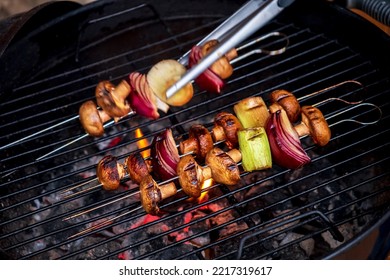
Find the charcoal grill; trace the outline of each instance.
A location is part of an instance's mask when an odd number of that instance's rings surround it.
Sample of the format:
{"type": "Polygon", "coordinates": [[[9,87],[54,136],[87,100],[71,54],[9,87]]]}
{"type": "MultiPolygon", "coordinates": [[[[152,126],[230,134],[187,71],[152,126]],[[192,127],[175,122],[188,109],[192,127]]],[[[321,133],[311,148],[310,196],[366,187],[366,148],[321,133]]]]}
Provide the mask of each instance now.
{"type": "MultiPolygon", "coordinates": [[[[116,125],[107,129],[103,138],[86,137],[42,159],[36,160],[52,150],[77,138],[84,133],[76,119],[1,150],[1,187],[0,246],[3,257],[21,259],[317,259],[336,257],[354,247],[388,219],[390,202],[389,173],[389,93],[390,76],[389,37],[368,22],[339,6],[320,1],[298,1],[253,36],[258,36],[275,31],[287,34],[289,41],[287,52],[276,56],[256,55],[236,64],[234,74],[228,81],[221,95],[210,94],[197,89],[192,101],[183,107],[173,107],[154,122],[138,116],[123,119],[116,125]],[[364,87],[349,83],[304,100],[304,104],[312,104],[330,97],[338,97],[352,101],[362,100],[378,105],[383,113],[380,121],[372,125],[344,122],[332,126],[332,140],[323,148],[315,146],[309,138],[302,139],[305,149],[312,158],[312,163],[298,170],[286,170],[275,165],[269,170],[241,174],[241,182],[235,187],[213,184],[204,200],[192,200],[180,193],[162,203],[161,208],[167,213],[158,219],[147,215],[141,210],[125,215],[100,228],[73,238],[69,237],[92,225],[139,207],[137,194],[127,199],[120,199],[137,191],[137,186],[128,181],[117,191],[107,192],[98,187],[77,193],[94,185],[96,181],[70,191],[74,195],[64,198],[61,192],[93,179],[98,160],[108,153],[123,159],[139,149],[134,133],[137,128],[141,129],[144,139],[151,141],[156,134],[170,126],[177,141],[185,139],[190,125],[200,123],[211,129],[213,117],[220,111],[232,111],[233,104],[246,97],[259,95],[268,101],[268,94],[276,89],[288,89],[299,97],[347,80],[358,80],[364,87]],[[65,220],[69,216],[104,204],[108,205],[77,218],[65,220]]],[[[207,5],[193,5],[192,1],[130,1],[99,1],[82,7],[66,2],[53,3],[50,9],[62,8],[64,14],[49,18],[44,22],[26,21],[28,31],[9,39],[9,45],[1,55],[1,128],[0,145],[5,145],[75,116],[81,103],[93,98],[95,85],[104,78],[116,83],[133,71],[145,72],[162,59],[170,58],[177,59],[193,45],[235,11],[243,1],[208,1],[207,5]]],[[[338,102],[328,102],[320,107],[330,124],[350,118],[360,121],[373,121],[379,117],[376,108],[358,109],[330,118],[349,106],[338,102]]],[[[260,43],[259,47],[268,49],[281,47],[281,38],[260,43]]],[[[47,14],[47,6],[36,14],[47,14]]]]}

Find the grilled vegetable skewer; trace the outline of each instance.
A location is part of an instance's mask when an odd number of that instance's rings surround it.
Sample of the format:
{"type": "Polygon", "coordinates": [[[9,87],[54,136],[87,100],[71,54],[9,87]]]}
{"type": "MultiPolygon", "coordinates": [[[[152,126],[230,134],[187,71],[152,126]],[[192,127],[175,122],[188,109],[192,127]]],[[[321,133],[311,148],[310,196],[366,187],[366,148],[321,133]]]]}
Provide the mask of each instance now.
{"type": "MultiPolygon", "coordinates": [[[[305,98],[303,97],[297,99],[293,94],[283,90],[277,90],[271,93],[271,101],[275,101],[270,107],[269,112],[265,103],[261,97],[251,97],[240,101],[233,108],[240,120],[230,113],[224,112],[219,113],[215,118],[214,127],[210,133],[206,128],[201,125],[193,125],[190,129],[188,139],[180,142],[179,149],[182,155],[189,153],[195,154],[197,159],[202,162],[209,149],[216,143],[212,142],[224,141],[229,148],[237,148],[237,132],[243,128],[265,126],[270,118],[270,112],[273,113],[283,108],[296,111],[297,107],[300,111],[300,106],[296,101],[305,98]]],[[[314,142],[321,146],[326,145],[330,138],[330,130],[321,112],[313,106],[305,106],[302,111],[302,122],[294,128],[300,137],[308,135],[312,136],[314,142]]],[[[301,147],[298,150],[303,157],[300,164],[287,165],[280,161],[276,160],[282,167],[291,168],[296,168],[311,161],[301,147]]],[[[243,165],[245,170],[249,171],[257,168],[257,162],[261,162],[261,159],[253,160],[249,167],[246,158],[243,165]]],[[[346,83],[359,83],[355,81],[346,81],[306,96],[311,96],[328,90],[346,83]]],[[[175,176],[175,165],[179,157],[178,155],[176,160],[171,160],[172,164],[171,171],[169,176],[175,176]]],[[[270,140],[275,142],[277,140],[281,143],[289,143],[286,140],[280,141],[280,137],[273,135],[270,140]]],[[[287,140],[297,139],[293,140],[297,146],[301,146],[296,136],[289,136],[287,140]]],[[[115,187],[105,187],[106,182],[101,178],[102,185],[106,189],[115,189],[115,187]]],[[[168,158],[172,153],[168,150],[164,156],[168,158]]],[[[287,151],[296,151],[293,144],[287,151]]],[[[164,163],[160,164],[158,160],[157,162],[164,170],[166,167],[164,163]]],[[[116,188],[119,187],[120,180],[116,180],[115,184],[116,188]]],[[[149,161],[146,169],[151,170],[151,165],[149,161]]],[[[351,104],[355,104],[358,102],[347,102],[343,100],[336,99],[351,104]]],[[[292,158],[300,158],[297,153],[292,158]]],[[[130,175],[132,168],[128,167],[128,172],[130,175]]],[[[139,178],[132,181],[139,183],[139,178]]],[[[279,157],[289,158],[283,154],[279,157]]],[[[278,157],[278,153],[274,152],[274,156],[278,157]]],[[[113,174],[111,178],[115,178],[115,174],[113,174]]],[[[262,164],[266,165],[267,160],[262,164]]],[[[131,179],[136,174],[132,174],[131,179]]],[[[108,186],[112,182],[107,182],[108,186]]],[[[253,149],[257,149],[255,145],[253,149]]],[[[324,103],[326,100],[319,103],[324,103]]],[[[259,136],[262,134],[255,134],[259,136]]]]}
{"type": "MultiPolygon", "coordinates": [[[[121,180],[125,177],[126,173],[130,175],[130,179],[139,184],[141,179],[153,170],[156,176],[164,181],[176,176],[176,167],[180,157],[170,129],[167,129],[155,136],[152,145],[152,153],[150,161],[145,159],[138,153],[134,153],[125,159],[125,165],[118,163],[117,158],[109,155],[102,158],[97,165],[97,176],[99,181],[105,190],[116,190],[120,185],[121,180]]],[[[216,142],[225,141],[229,148],[234,148],[238,147],[237,135],[236,131],[241,130],[241,125],[236,117],[229,113],[224,112],[217,115],[212,134],[203,125],[193,125],[190,129],[188,139],[180,142],[179,149],[182,155],[194,154],[199,162],[203,162],[207,154],[214,146],[213,137],[217,137],[216,142]],[[225,118],[225,122],[220,120],[225,118]]]]}
{"type": "MultiPolygon", "coordinates": [[[[129,212],[124,213],[99,224],[86,229],[69,237],[68,239],[87,233],[106,225],[119,218],[132,212],[140,210],[142,207],[146,213],[154,215],[161,215],[162,213],[159,207],[159,203],[163,200],[176,194],[178,191],[174,182],[162,183],[158,184],[151,175],[147,175],[140,181],[140,190],[125,197],[124,198],[140,193],[141,206],[137,207],[129,212]]],[[[209,162],[210,166],[202,167],[206,170],[207,177],[211,176],[216,182],[220,181],[234,185],[240,180],[240,173],[236,162],[241,160],[240,152],[237,150],[233,150],[226,153],[215,146],[207,155],[205,160],[209,162]]],[[[187,164],[183,164],[178,167],[178,173],[181,174],[181,180],[183,183],[182,190],[191,197],[199,197],[202,190],[200,184],[196,184],[196,192],[193,193],[194,189],[189,189],[187,183],[193,176],[188,176],[188,172],[192,173],[193,169],[185,170],[188,166],[187,164]]],[[[197,164],[194,160],[192,161],[188,159],[192,156],[188,155],[182,158],[183,163],[197,164]]],[[[88,210],[63,219],[67,220],[89,212],[88,210]]]]}
{"type": "MultiPolygon", "coordinates": [[[[198,178],[197,163],[193,160],[188,160],[186,156],[182,158],[183,164],[179,164],[178,170],[178,174],[183,174],[185,175],[180,175],[184,178],[188,177],[191,181],[191,178],[198,178]],[[190,177],[186,172],[185,174],[187,168],[188,164],[184,164],[186,160],[192,168],[188,168],[188,172],[192,172],[189,170],[193,170],[190,177]]],[[[158,197],[158,202],[152,204],[153,208],[148,208],[151,213],[159,213],[158,203],[164,198],[169,197],[169,195],[177,192],[173,186],[171,181],[170,187],[164,187],[162,193],[159,189],[160,194],[152,197],[158,197]]],[[[84,233],[89,232],[102,226],[107,225],[113,221],[123,216],[128,215],[131,213],[142,209],[142,205],[125,213],[119,215],[101,224],[94,226],[76,234],[70,237],[75,237],[84,233]]],[[[187,190],[187,193],[191,196],[196,197],[199,193],[199,183],[190,184],[190,188],[184,183],[180,185],[182,185],[183,190],[187,190]]],[[[351,121],[363,124],[372,124],[378,121],[381,117],[381,111],[379,107],[373,104],[369,103],[362,103],[355,107],[366,105],[374,108],[380,111],[380,115],[379,119],[374,122],[359,122],[355,120],[351,119],[347,119],[342,121],[351,121]]],[[[241,155],[240,152],[233,151],[232,160],[236,162],[240,160],[241,157],[236,155],[241,155]]],[[[82,215],[82,214],[93,210],[94,209],[89,210],[72,216],[72,217],[82,215]]],[[[209,171],[202,171],[201,175],[206,174],[210,174],[209,171]]],[[[201,176],[200,182],[205,180],[203,179],[211,175],[207,175],[202,178],[201,176]]],[[[128,195],[124,198],[132,196],[140,191],[128,195]]],[[[283,112],[283,109],[272,114],[281,114],[278,112],[283,112]]],[[[217,151],[216,154],[219,154],[218,148],[215,148],[212,150],[217,151]]],[[[230,169],[229,164],[225,164],[225,168],[230,169]]],[[[213,176],[216,177],[216,180],[220,180],[215,175],[213,176]]],[[[214,171],[216,175],[219,171],[214,171]]],[[[188,180],[183,180],[188,183],[188,180]]],[[[341,122],[339,120],[336,124],[341,122]]],[[[207,191],[204,189],[200,191],[207,191]]],[[[150,180],[148,176],[144,178],[148,177],[149,179],[144,180],[150,180]]],[[[215,168],[214,166],[214,170],[218,170],[215,168]]],[[[194,180],[197,182],[200,180],[194,180]]],[[[349,111],[350,109],[345,110],[349,111]]],[[[206,160],[207,162],[207,155],[206,160]]]]}
{"type": "MultiPolygon", "coordinates": [[[[269,141],[264,131],[254,129],[244,131],[240,121],[232,113],[222,112],[216,115],[211,133],[203,125],[193,125],[189,131],[189,138],[179,143],[179,150],[182,155],[194,153],[198,161],[203,161],[207,153],[214,145],[213,141],[224,141],[229,149],[238,148],[238,135],[241,134],[242,142],[246,139],[251,139],[245,147],[241,144],[240,148],[250,150],[243,159],[245,171],[255,170],[262,165],[267,166],[272,164],[267,147],[263,145],[261,141],[269,141]],[[259,157],[259,153],[264,151],[264,161],[259,157]],[[254,160],[253,155],[257,155],[254,160]],[[249,134],[253,135],[248,138],[249,134]]],[[[147,162],[137,153],[126,158],[127,172],[135,183],[140,183],[141,178],[150,173],[153,164],[157,176],[163,180],[176,176],[176,166],[179,159],[179,154],[176,148],[172,134],[169,129],[154,138],[152,148],[152,163],[147,162]]],[[[288,147],[286,152],[298,151],[303,156],[302,165],[311,161],[302,148],[295,150],[295,146],[301,146],[298,137],[310,133],[317,143],[325,145],[330,138],[330,131],[325,119],[320,111],[313,107],[305,106],[302,111],[302,123],[297,126],[298,136],[293,135],[285,140],[279,141],[285,135],[275,133],[286,131],[286,126],[274,125],[274,127],[281,127],[285,129],[272,132],[269,124],[268,134],[272,135],[271,139],[274,143],[273,148],[287,143],[290,137],[296,145],[288,147]]],[[[269,120],[277,120],[269,117],[269,113],[264,102],[261,97],[245,98],[234,106],[236,112],[239,112],[240,119],[244,121],[248,119],[252,120],[251,124],[245,123],[251,126],[260,123],[266,125],[269,120]],[[246,114],[250,114],[249,118],[246,114]]],[[[97,177],[105,190],[117,189],[126,174],[124,166],[118,163],[115,157],[107,156],[100,161],[97,168],[97,177]]],[[[296,164],[291,165],[282,160],[277,161],[281,166],[289,168],[296,168],[301,165],[296,164]]],[[[280,105],[274,103],[270,111],[278,109],[284,111],[280,105]]],[[[290,158],[280,152],[274,152],[274,156],[290,158]]],[[[300,157],[296,154],[291,157],[290,161],[300,157]]],[[[292,108],[288,102],[284,102],[285,107],[292,108]]],[[[291,93],[287,96],[295,98],[291,93]]]]}
{"type": "MultiPolygon", "coordinates": [[[[100,82],[96,88],[95,94],[100,108],[94,107],[99,111],[104,110],[105,117],[99,118],[93,118],[89,117],[87,112],[83,112],[81,123],[87,133],[35,159],[38,161],[43,159],[66,147],[71,145],[90,135],[94,137],[101,137],[104,133],[104,129],[115,124],[118,120],[127,116],[138,114],[143,115],[141,113],[143,106],[133,106],[137,102],[130,100],[129,96],[134,97],[135,94],[130,94],[131,90],[129,87],[130,82],[126,80],[122,80],[117,87],[107,81],[100,82]],[[108,121],[113,118],[115,120],[108,121]]],[[[158,94],[167,90],[167,86],[173,83],[182,75],[168,75],[163,73],[169,73],[165,69],[161,75],[155,75],[155,71],[150,70],[149,81],[151,85],[157,84],[160,89],[157,89],[153,86],[156,96],[156,102],[155,106],[165,112],[170,108],[166,103],[175,106],[180,106],[190,100],[193,94],[190,91],[190,85],[186,86],[183,94],[177,94],[173,97],[167,99],[164,94],[158,94]],[[157,76],[159,80],[154,80],[153,76],[157,76]]],[[[286,41],[286,45],[280,49],[272,50],[255,49],[234,59],[231,64],[249,56],[253,54],[263,53],[269,55],[277,55],[283,53],[286,49],[289,43],[286,35],[279,32],[273,32],[255,39],[238,48],[240,51],[248,47],[260,42],[269,37],[281,37],[286,41]]],[[[81,117],[80,114],[27,136],[0,147],[0,150],[13,146],[45,132],[53,128],[57,127],[81,117]]],[[[179,69],[185,66],[178,66],[179,62],[170,60],[170,62],[165,64],[168,60],[162,62],[165,66],[174,64],[173,68],[167,67],[177,73],[181,73],[179,69]]],[[[141,94],[141,102],[145,103],[148,95],[141,94]]],[[[150,112],[148,112],[146,117],[149,117],[150,112]]],[[[154,70],[161,67],[154,67],[154,70]]]]}

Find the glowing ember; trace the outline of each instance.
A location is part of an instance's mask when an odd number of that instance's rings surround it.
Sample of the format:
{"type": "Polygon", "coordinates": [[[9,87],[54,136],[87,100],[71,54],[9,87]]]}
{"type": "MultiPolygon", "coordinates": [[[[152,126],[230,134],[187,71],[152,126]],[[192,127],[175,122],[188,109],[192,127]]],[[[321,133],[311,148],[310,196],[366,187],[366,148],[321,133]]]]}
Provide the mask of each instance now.
{"type": "Polygon", "coordinates": [[[149,214],[146,214],[145,216],[141,218],[138,222],[133,224],[130,228],[130,229],[134,229],[139,227],[140,226],[150,223],[159,219],[159,217],[158,216],[154,216],[149,214]]]}
{"type": "MultiPolygon", "coordinates": [[[[139,149],[141,149],[149,146],[149,143],[147,139],[146,138],[142,138],[143,136],[143,134],[140,128],[137,128],[135,131],[135,136],[136,138],[140,138],[141,139],[137,141],[137,145],[139,149]]],[[[142,157],[145,158],[150,157],[150,149],[148,149],[141,152],[142,157]]]]}

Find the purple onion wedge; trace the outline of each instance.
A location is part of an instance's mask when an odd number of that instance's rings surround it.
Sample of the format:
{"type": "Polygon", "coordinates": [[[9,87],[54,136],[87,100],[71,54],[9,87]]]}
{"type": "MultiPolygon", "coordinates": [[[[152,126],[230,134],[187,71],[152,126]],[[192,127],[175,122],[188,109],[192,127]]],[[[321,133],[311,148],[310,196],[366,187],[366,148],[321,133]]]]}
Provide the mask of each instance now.
{"type": "MultiPolygon", "coordinates": [[[[216,93],[220,93],[222,88],[225,84],[223,80],[216,74],[211,70],[208,68],[200,75],[195,79],[195,81],[199,86],[201,88],[209,92],[216,93]]],[[[201,47],[197,46],[194,46],[191,51],[189,58],[189,68],[191,68],[197,64],[202,58],[202,54],[201,47]]]]}
{"type": "Polygon", "coordinates": [[[304,150],[301,145],[299,137],[288,118],[287,113],[283,110],[278,110],[270,115],[266,125],[266,130],[271,150],[273,161],[280,166],[291,169],[296,169],[302,166],[311,162],[310,158],[304,150]]]}
{"type": "Polygon", "coordinates": [[[136,113],[147,118],[152,119],[156,119],[160,117],[156,104],[156,98],[149,86],[145,75],[137,72],[134,72],[129,75],[130,84],[132,91],[129,96],[130,100],[131,107],[136,111],[136,113]]]}
{"type": "Polygon", "coordinates": [[[162,180],[167,180],[172,178],[177,175],[176,170],[177,165],[179,161],[179,153],[174,140],[171,129],[166,129],[154,137],[152,144],[152,149],[151,153],[153,170],[156,175],[162,180]]]}

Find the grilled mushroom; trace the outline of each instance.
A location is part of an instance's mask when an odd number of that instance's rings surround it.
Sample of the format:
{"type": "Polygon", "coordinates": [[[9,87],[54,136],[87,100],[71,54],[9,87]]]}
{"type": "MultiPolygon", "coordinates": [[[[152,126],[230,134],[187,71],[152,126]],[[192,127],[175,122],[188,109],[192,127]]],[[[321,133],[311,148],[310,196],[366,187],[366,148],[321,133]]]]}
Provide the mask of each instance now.
{"type": "Polygon", "coordinates": [[[312,139],[313,139],[314,143],[320,146],[325,146],[329,141],[331,137],[331,132],[329,127],[322,113],[318,108],[311,106],[303,106],[301,109],[302,113],[301,114],[302,122],[296,126],[295,125],[295,129],[299,136],[311,135],[312,139]]]}
{"type": "Polygon", "coordinates": [[[96,104],[91,100],[83,103],[80,107],[79,111],[79,115],[80,121],[83,127],[88,134],[95,137],[99,137],[104,134],[104,130],[103,123],[107,121],[112,118],[103,110],[98,110],[96,104]]]}
{"type": "Polygon", "coordinates": [[[141,182],[142,178],[149,174],[151,171],[151,167],[148,161],[145,161],[145,160],[140,153],[134,153],[127,157],[125,161],[125,165],[128,173],[129,173],[130,177],[134,182],[139,184],[141,182]]]}
{"type": "Polygon", "coordinates": [[[213,140],[211,135],[209,131],[202,125],[197,124],[190,127],[189,133],[189,138],[181,142],[179,147],[181,154],[184,154],[192,152],[194,153],[199,161],[203,161],[208,151],[213,148],[213,140]]]}
{"type": "Polygon", "coordinates": [[[270,103],[272,103],[269,109],[271,113],[275,112],[280,108],[276,106],[278,104],[285,110],[290,121],[293,123],[297,121],[301,110],[299,103],[295,96],[290,92],[285,90],[276,90],[271,93],[270,98],[270,103]]]}
{"type": "Polygon", "coordinates": [[[215,142],[224,140],[229,149],[232,149],[238,147],[237,131],[243,128],[239,120],[233,114],[226,112],[221,112],[216,115],[214,122],[215,126],[212,130],[213,136],[215,142]]]}
{"type": "Polygon", "coordinates": [[[189,155],[185,155],[187,156],[182,157],[179,162],[177,166],[177,173],[179,177],[179,182],[184,192],[188,195],[192,197],[199,197],[201,194],[201,188],[204,181],[211,178],[211,170],[208,166],[204,168],[198,165],[193,156],[189,155]]]}
{"type": "MultiPolygon", "coordinates": [[[[232,49],[227,55],[223,56],[215,62],[210,66],[210,69],[222,79],[225,79],[231,76],[233,72],[233,68],[230,63],[229,60],[233,59],[233,58],[237,57],[237,53],[235,49],[232,49]]],[[[203,45],[201,50],[202,52],[202,56],[204,57],[212,51],[219,43],[217,40],[210,40],[203,45]]]]}
{"type": "Polygon", "coordinates": [[[97,166],[96,173],[99,180],[105,190],[114,190],[118,188],[120,184],[121,179],[125,176],[125,170],[122,164],[118,163],[117,158],[111,155],[107,155],[100,160],[97,166]]]}
{"type": "Polygon", "coordinates": [[[117,121],[120,118],[128,114],[131,110],[130,104],[127,99],[131,91],[130,85],[123,79],[120,84],[116,88],[110,81],[103,81],[98,84],[96,88],[95,93],[97,103],[106,113],[117,121]]]}
{"type": "Polygon", "coordinates": [[[165,185],[159,186],[155,180],[153,179],[151,175],[147,175],[140,181],[140,196],[142,205],[145,211],[149,214],[156,215],[161,214],[160,209],[158,204],[163,200],[167,198],[176,194],[177,190],[175,184],[172,182],[165,185]]]}
{"type": "Polygon", "coordinates": [[[238,150],[234,149],[226,153],[218,147],[214,147],[213,149],[209,151],[206,157],[206,164],[210,167],[213,179],[218,183],[229,185],[234,185],[238,183],[240,179],[240,172],[238,167],[236,163],[241,160],[241,154],[238,150]]]}

